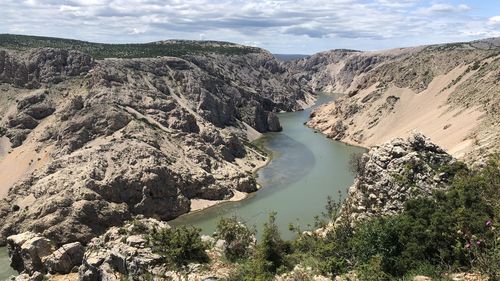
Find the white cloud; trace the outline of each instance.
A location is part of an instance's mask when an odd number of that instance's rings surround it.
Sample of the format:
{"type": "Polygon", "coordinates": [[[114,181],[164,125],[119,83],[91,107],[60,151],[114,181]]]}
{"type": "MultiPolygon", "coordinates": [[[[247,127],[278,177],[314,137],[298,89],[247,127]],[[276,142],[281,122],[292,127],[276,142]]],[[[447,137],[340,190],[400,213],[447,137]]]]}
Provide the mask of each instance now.
{"type": "Polygon", "coordinates": [[[488,20],[488,24],[491,25],[500,25],[500,16],[492,16],[494,17],[490,17],[488,20]]]}
{"type": "Polygon", "coordinates": [[[455,6],[450,4],[440,3],[437,3],[433,4],[429,7],[420,9],[419,12],[425,14],[446,13],[460,13],[465,12],[471,9],[470,7],[464,4],[460,4],[455,6]]]}
{"type": "Polygon", "coordinates": [[[471,7],[465,4],[451,4],[434,0],[307,0],[257,0],[253,1],[233,0],[27,0],[23,2],[16,0],[2,0],[2,17],[0,17],[0,32],[10,32],[26,30],[32,34],[63,37],[105,42],[143,42],[173,38],[227,40],[241,43],[252,42],[274,51],[287,50],[296,53],[302,50],[318,51],[322,49],[335,47],[359,49],[397,47],[395,46],[428,43],[446,39],[467,40],[469,37],[495,35],[500,16],[471,17],[471,7]]]}

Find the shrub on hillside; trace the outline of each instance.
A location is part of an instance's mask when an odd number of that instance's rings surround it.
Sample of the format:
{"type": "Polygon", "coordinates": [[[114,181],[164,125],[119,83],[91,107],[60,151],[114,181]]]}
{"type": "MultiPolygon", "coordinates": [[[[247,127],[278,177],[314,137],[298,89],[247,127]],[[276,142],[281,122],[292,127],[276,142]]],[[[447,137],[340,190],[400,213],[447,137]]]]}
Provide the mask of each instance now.
{"type": "Polygon", "coordinates": [[[255,232],[251,230],[246,226],[238,221],[236,217],[230,218],[223,218],[218,222],[216,235],[214,236],[218,239],[221,239],[225,241],[224,248],[224,253],[226,258],[230,261],[236,261],[248,257],[250,251],[250,247],[255,241],[254,236],[255,232]]]}
{"type": "Polygon", "coordinates": [[[200,263],[205,263],[209,261],[209,257],[205,251],[208,247],[202,242],[200,234],[201,230],[199,228],[182,226],[178,227],[165,229],[151,233],[148,240],[153,251],[161,255],[165,263],[177,266],[182,266],[193,262],[200,263]]]}

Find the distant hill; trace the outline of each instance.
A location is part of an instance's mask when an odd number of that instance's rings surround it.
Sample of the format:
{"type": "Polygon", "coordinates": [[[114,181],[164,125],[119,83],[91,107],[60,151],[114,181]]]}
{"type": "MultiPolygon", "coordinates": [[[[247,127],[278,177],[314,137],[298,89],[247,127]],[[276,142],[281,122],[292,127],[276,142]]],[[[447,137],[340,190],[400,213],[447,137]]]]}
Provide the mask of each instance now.
{"type": "Polygon", "coordinates": [[[19,50],[25,50],[33,48],[41,48],[46,47],[53,48],[77,50],[89,54],[96,59],[113,58],[140,58],[164,56],[180,57],[184,55],[202,53],[211,53],[232,54],[236,55],[260,52],[259,48],[245,46],[227,42],[211,41],[177,40],[171,40],[147,43],[129,44],[114,44],[96,43],[78,40],[47,37],[6,34],[0,34],[0,48],[19,50]]]}
{"type": "Polygon", "coordinates": [[[311,55],[299,54],[272,54],[276,57],[275,58],[281,61],[289,61],[296,60],[308,57],[311,55]]]}

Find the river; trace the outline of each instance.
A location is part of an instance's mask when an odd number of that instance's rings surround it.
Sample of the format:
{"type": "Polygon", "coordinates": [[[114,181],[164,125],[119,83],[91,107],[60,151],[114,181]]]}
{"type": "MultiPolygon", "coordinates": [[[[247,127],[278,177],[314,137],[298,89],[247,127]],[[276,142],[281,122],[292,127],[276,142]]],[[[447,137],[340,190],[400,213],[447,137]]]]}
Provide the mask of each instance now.
{"type": "Polygon", "coordinates": [[[9,276],[13,275],[17,275],[18,273],[10,267],[10,263],[6,247],[0,247],[0,280],[6,280],[9,276]]]}
{"type": "MultiPolygon", "coordinates": [[[[327,138],[302,124],[308,120],[311,109],[298,112],[277,114],[284,129],[280,133],[266,133],[260,141],[273,155],[271,162],[258,172],[258,181],[262,189],[252,194],[246,199],[239,202],[227,202],[202,211],[184,215],[170,222],[171,225],[194,225],[201,228],[203,234],[210,234],[214,232],[217,224],[221,217],[237,216],[240,220],[251,226],[255,226],[259,231],[271,212],[277,212],[276,221],[283,237],[288,239],[294,236],[288,229],[290,223],[299,224],[303,228],[314,223],[314,217],[324,211],[328,196],[337,199],[339,190],[345,196],[347,188],[353,183],[354,177],[348,166],[349,160],[352,154],[364,152],[363,148],[351,146],[327,138]]],[[[320,95],[315,105],[316,106],[332,100],[332,96],[320,95]]]]}

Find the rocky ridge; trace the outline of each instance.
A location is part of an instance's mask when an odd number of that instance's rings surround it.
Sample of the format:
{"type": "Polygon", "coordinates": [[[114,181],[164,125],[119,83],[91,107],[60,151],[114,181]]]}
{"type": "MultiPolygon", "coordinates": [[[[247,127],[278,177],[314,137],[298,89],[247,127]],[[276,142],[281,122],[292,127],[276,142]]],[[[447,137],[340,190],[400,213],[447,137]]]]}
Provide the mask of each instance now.
{"type": "Polygon", "coordinates": [[[500,89],[498,72],[500,60],[500,38],[494,38],[477,41],[416,47],[373,52],[363,52],[347,50],[335,50],[316,54],[310,57],[288,63],[297,80],[307,83],[317,92],[341,92],[347,94],[332,103],[323,106],[314,111],[308,125],[324,133],[329,137],[349,143],[368,147],[381,144],[396,137],[406,137],[414,130],[421,131],[456,157],[468,159],[476,159],[487,152],[497,151],[500,138],[498,134],[500,103],[498,93],[500,89]]]}
{"type": "Polygon", "coordinates": [[[346,200],[342,207],[340,219],[347,219],[352,222],[375,217],[394,215],[403,211],[405,201],[423,196],[430,196],[433,192],[446,189],[454,175],[454,166],[458,162],[441,148],[433,143],[421,133],[415,132],[406,139],[397,138],[381,145],[372,148],[355,162],[357,174],[354,184],[349,188],[346,200]]]}
{"type": "Polygon", "coordinates": [[[309,93],[267,52],[262,50],[246,54],[197,53],[178,57],[168,57],[96,60],[86,54],[62,49],[43,48],[22,51],[0,50],[1,125],[0,166],[9,167],[8,163],[17,162],[16,170],[2,169],[0,176],[5,180],[0,187],[3,198],[0,202],[0,245],[6,243],[7,236],[28,231],[39,233],[59,245],[78,241],[84,244],[110,227],[139,214],[164,220],[171,219],[190,210],[190,201],[197,199],[221,200],[230,198],[237,192],[252,192],[258,188],[251,172],[266,162],[266,156],[248,142],[260,132],[281,130],[279,122],[274,112],[298,110],[305,106],[309,93]]]}

